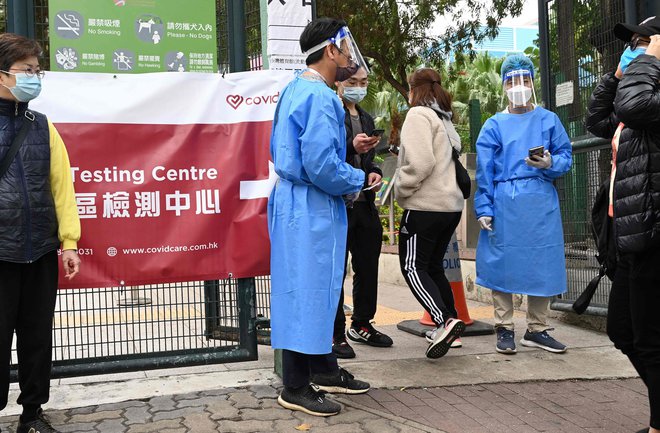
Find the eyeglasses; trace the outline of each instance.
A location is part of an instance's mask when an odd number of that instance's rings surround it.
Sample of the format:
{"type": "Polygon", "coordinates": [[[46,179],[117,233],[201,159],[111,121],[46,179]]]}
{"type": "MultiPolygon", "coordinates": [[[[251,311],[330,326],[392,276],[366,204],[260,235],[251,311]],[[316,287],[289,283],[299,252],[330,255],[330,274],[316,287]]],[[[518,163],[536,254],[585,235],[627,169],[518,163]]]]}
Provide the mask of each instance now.
{"type": "Polygon", "coordinates": [[[627,44],[633,52],[634,51],[638,48],[638,47],[640,43],[650,44],[650,40],[648,39],[643,38],[640,36],[638,36],[634,38],[627,44]]]}
{"type": "Polygon", "coordinates": [[[36,76],[40,79],[43,79],[45,75],[45,71],[44,71],[37,69],[37,70],[30,68],[23,69],[15,68],[10,68],[10,72],[12,70],[19,71],[25,73],[28,77],[32,77],[36,76]]]}
{"type": "Polygon", "coordinates": [[[351,55],[347,55],[340,47],[338,47],[335,45],[340,54],[347,58],[351,63],[355,63],[353,58],[351,55]]]}

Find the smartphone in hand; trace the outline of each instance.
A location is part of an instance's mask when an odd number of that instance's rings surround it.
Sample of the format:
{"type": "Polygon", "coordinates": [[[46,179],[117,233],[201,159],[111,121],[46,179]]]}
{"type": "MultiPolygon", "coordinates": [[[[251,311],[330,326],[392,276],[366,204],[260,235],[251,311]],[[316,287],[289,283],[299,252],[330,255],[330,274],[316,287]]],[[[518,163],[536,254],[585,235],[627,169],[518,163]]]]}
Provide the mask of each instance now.
{"type": "Polygon", "coordinates": [[[543,157],[545,150],[544,146],[537,146],[539,147],[530,148],[528,151],[529,158],[531,159],[536,156],[536,157],[541,158],[543,157]]]}
{"type": "Polygon", "coordinates": [[[370,135],[370,137],[379,137],[383,135],[385,131],[383,130],[385,129],[374,129],[370,135]]]}

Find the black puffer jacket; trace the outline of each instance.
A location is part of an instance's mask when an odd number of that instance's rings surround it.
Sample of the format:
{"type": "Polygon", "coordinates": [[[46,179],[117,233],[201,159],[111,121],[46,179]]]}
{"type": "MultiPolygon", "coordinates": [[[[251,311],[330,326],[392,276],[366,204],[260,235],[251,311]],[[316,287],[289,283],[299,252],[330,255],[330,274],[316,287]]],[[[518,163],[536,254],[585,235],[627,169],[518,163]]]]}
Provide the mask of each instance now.
{"type": "Polygon", "coordinates": [[[617,154],[617,170],[614,189],[614,209],[615,231],[618,251],[624,253],[639,253],[660,247],[660,60],[651,55],[641,55],[631,63],[620,81],[612,74],[606,74],[593,93],[589,106],[587,121],[587,128],[594,135],[608,139],[612,138],[620,122],[624,123],[617,154]]]}

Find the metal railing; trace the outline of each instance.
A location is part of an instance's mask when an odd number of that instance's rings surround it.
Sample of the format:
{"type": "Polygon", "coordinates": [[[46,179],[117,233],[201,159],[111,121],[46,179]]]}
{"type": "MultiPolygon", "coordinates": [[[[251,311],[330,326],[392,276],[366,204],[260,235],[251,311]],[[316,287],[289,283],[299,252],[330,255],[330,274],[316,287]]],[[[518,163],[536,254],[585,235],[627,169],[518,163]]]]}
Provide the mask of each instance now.
{"type": "MultiPolygon", "coordinates": [[[[568,291],[553,302],[551,308],[559,310],[568,310],[593,277],[597,275],[598,265],[595,256],[595,244],[591,237],[590,220],[591,209],[598,188],[610,171],[611,150],[608,141],[588,137],[585,125],[585,119],[590,96],[604,74],[616,70],[625,43],[615,38],[613,28],[616,23],[627,21],[626,0],[540,0],[539,21],[541,56],[541,73],[543,84],[543,98],[547,108],[557,113],[573,142],[574,158],[571,172],[558,180],[556,184],[560,199],[564,231],[568,280],[568,291]],[[562,87],[563,92],[557,92],[558,85],[562,87]]],[[[587,314],[606,315],[610,284],[609,280],[603,278],[588,310],[587,314]]]]}
{"type": "MultiPolygon", "coordinates": [[[[175,283],[134,287],[113,287],[94,289],[59,289],[53,327],[53,378],[92,374],[101,374],[172,367],[253,360],[257,360],[257,348],[255,298],[255,279],[250,279],[214,281],[210,288],[202,282],[175,283]],[[220,328],[236,330],[234,333],[217,333],[220,328]]],[[[12,380],[16,380],[17,355],[14,348],[12,355],[12,380]]]]}
{"type": "MultiPolygon", "coordinates": [[[[587,285],[598,273],[599,265],[596,259],[597,248],[591,232],[591,211],[598,188],[609,176],[611,169],[611,145],[607,140],[588,138],[573,143],[573,167],[569,173],[557,180],[555,184],[559,195],[563,224],[565,247],[568,291],[555,299],[550,307],[557,310],[571,311],[571,305],[580,295],[587,285]]],[[[594,315],[606,315],[611,282],[603,277],[586,313],[594,315]]]]}
{"type": "MultiPolygon", "coordinates": [[[[160,284],[151,286],[64,290],[59,290],[53,330],[54,344],[53,352],[54,360],[53,377],[61,377],[213,363],[253,360],[257,357],[257,342],[269,344],[270,291],[268,276],[249,279],[160,284]]],[[[235,0],[216,0],[216,10],[219,72],[230,72],[230,53],[246,53],[245,62],[252,69],[261,69],[261,36],[259,0],[248,0],[245,6],[235,0]],[[236,39],[245,46],[230,46],[230,27],[240,22],[250,37],[236,39]],[[241,19],[231,19],[231,5],[245,16],[241,19]]],[[[42,63],[48,70],[50,46],[48,34],[48,0],[0,0],[0,31],[17,31],[40,41],[44,51],[42,63]]],[[[16,380],[16,354],[15,347],[12,353],[12,379],[16,380]]]]}

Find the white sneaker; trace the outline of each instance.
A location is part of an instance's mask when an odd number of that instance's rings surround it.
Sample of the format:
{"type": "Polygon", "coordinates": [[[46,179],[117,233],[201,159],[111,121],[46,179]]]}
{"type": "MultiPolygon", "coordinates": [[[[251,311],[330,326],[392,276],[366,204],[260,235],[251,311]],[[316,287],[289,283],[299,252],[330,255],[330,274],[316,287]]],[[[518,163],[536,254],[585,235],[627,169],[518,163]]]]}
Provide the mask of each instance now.
{"type": "Polygon", "coordinates": [[[435,336],[432,343],[428,347],[426,351],[426,356],[433,359],[439,358],[445,355],[448,351],[452,343],[457,338],[465,331],[465,323],[458,319],[449,319],[445,324],[444,328],[436,329],[435,336]]]}

